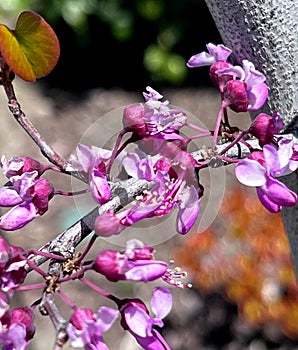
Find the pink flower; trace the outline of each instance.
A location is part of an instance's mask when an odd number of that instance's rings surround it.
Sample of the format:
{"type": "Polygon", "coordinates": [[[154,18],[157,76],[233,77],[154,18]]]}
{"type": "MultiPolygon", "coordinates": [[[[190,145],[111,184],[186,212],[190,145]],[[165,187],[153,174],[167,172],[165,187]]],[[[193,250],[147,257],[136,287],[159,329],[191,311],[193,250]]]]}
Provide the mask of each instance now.
{"type": "Polygon", "coordinates": [[[39,176],[46,170],[50,167],[43,165],[39,162],[29,157],[14,157],[7,161],[5,155],[3,155],[1,159],[1,165],[3,174],[8,178],[10,178],[13,176],[20,175],[26,172],[28,172],[37,171],[39,176]]]}
{"type": "Polygon", "coordinates": [[[123,158],[122,163],[129,176],[155,182],[156,184],[151,191],[145,193],[137,200],[136,204],[126,211],[125,217],[121,220],[121,224],[128,226],[143,219],[158,216],[162,216],[168,214],[173,208],[178,207],[177,224],[177,232],[185,234],[190,230],[198,216],[200,207],[200,197],[199,193],[201,190],[196,187],[197,181],[195,175],[195,162],[192,156],[187,152],[181,151],[174,143],[167,143],[160,151],[162,155],[154,159],[152,157],[141,159],[135,154],[129,154],[123,158]]]}
{"type": "Polygon", "coordinates": [[[73,168],[78,171],[84,171],[88,177],[91,194],[94,200],[99,204],[103,204],[110,200],[111,196],[111,191],[107,180],[106,173],[106,166],[105,162],[111,157],[112,152],[104,149],[93,146],[87,146],[79,144],[76,150],[76,155],[72,155],[70,158],[70,162],[73,168]]]}
{"type": "Polygon", "coordinates": [[[271,116],[268,115],[264,113],[260,113],[254,120],[251,125],[249,129],[249,132],[253,135],[258,138],[260,146],[264,146],[266,144],[271,143],[274,136],[278,134],[283,128],[284,124],[282,120],[277,113],[275,113],[271,116]]]}
{"type": "Polygon", "coordinates": [[[228,48],[223,45],[215,45],[211,43],[210,43],[206,45],[208,52],[208,53],[204,51],[191,57],[187,62],[187,66],[191,68],[196,67],[206,66],[210,66],[218,62],[223,61],[221,62],[226,62],[228,58],[231,54],[232,50],[228,48]]]}
{"type": "Polygon", "coordinates": [[[187,66],[191,68],[205,66],[211,66],[210,68],[209,75],[211,79],[215,86],[219,86],[221,92],[223,89],[223,87],[228,80],[232,79],[232,75],[218,75],[217,72],[219,70],[231,67],[233,65],[227,62],[228,58],[232,52],[232,50],[228,48],[223,45],[215,45],[211,43],[206,45],[208,52],[202,52],[191,57],[188,61],[187,66]]]}
{"type": "Polygon", "coordinates": [[[112,250],[104,250],[99,254],[93,264],[93,269],[97,272],[102,274],[109,280],[115,282],[122,280],[128,280],[138,282],[142,281],[146,282],[158,279],[167,271],[168,265],[162,261],[154,260],[154,249],[138,240],[129,240],[127,244],[126,250],[120,252],[112,250]]]}
{"type": "Polygon", "coordinates": [[[155,316],[151,317],[145,304],[140,299],[124,299],[119,308],[122,317],[121,322],[122,327],[130,332],[141,346],[146,350],[170,350],[169,346],[160,334],[153,326],[163,327],[164,324],[162,319],[166,317],[170,311],[172,306],[172,297],[170,291],[166,288],[162,287],[158,287],[154,289],[151,301],[151,308],[155,316]]]}
{"type": "Polygon", "coordinates": [[[179,109],[172,109],[168,106],[169,102],[167,101],[160,101],[163,96],[150,87],[146,87],[148,93],[143,93],[146,102],[143,104],[138,104],[126,107],[123,114],[123,124],[126,129],[133,132],[136,140],[140,140],[140,147],[148,153],[153,154],[157,153],[164,140],[179,140],[184,138],[177,133],[187,122],[187,117],[185,112],[179,109]]]}
{"type": "Polygon", "coordinates": [[[6,296],[4,294],[2,300],[9,303],[10,298],[13,294],[14,290],[23,282],[26,276],[26,269],[25,271],[26,260],[23,255],[24,253],[23,249],[15,246],[10,246],[0,235],[0,289],[3,293],[7,293],[6,296]]]}
{"type": "Polygon", "coordinates": [[[94,313],[93,310],[86,308],[76,308],[71,317],[69,323],[67,327],[67,333],[69,337],[70,341],[72,347],[76,348],[80,348],[84,347],[85,350],[108,350],[108,348],[104,342],[102,335],[105,331],[109,330],[118,315],[118,311],[108,307],[100,307],[97,314],[94,313]]]}
{"type": "Polygon", "coordinates": [[[241,112],[258,110],[265,102],[268,96],[268,86],[264,83],[265,77],[262,73],[256,70],[252,62],[243,59],[243,68],[239,66],[234,66],[227,68],[218,70],[216,73],[219,75],[230,75],[234,77],[234,79],[229,81],[225,84],[223,92],[224,96],[223,97],[226,105],[236,112],[241,112]]]}
{"type": "Polygon", "coordinates": [[[35,331],[35,327],[33,322],[34,318],[34,314],[32,309],[28,307],[24,307],[22,308],[16,308],[11,311],[7,311],[0,320],[0,342],[3,346],[2,350],[25,350],[29,342],[33,338],[35,331]]]}
{"type": "Polygon", "coordinates": [[[111,235],[115,235],[120,233],[121,232],[125,229],[125,226],[121,224],[121,219],[111,211],[107,211],[96,218],[94,226],[94,230],[96,235],[103,237],[110,237],[111,235]]]}
{"type": "Polygon", "coordinates": [[[54,194],[54,189],[47,179],[43,178],[38,178],[38,171],[33,171],[31,172],[25,172],[20,175],[11,176],[9,184],[0,189],[0,206],[13,207],[0,218],[0,228],[7,231],[15,230],[23,227],[37,217],[44,214],[48,209],[48,203],[54,194]]]}
{"type": "Polygon", "coordinates": [[[258,196],[262,204],[271,212],[279,212],[283,206],[290,207],[295,205],[298,199],[297,194],[292,191],[282,183],[275,178],[277,177],[288,174],[298,169],[298,161],[291,159],[293,155],[293,144],[292,140],[284,139],[280,139],[278,148],[272,145],[266,144],[263,148],[263,152],[254,152],[247,158],[240,161],[235,168],[235,173],[238,180],[245,185],[256,187],[258,196]]]}

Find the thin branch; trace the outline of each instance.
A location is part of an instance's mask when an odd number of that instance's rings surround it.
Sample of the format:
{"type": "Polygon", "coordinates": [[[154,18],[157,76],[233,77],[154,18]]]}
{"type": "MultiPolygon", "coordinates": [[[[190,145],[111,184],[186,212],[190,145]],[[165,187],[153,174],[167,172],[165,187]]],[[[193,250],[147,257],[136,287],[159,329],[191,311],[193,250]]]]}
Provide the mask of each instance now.
{"type": "Polygon", "coordinates": [[[30,137],[37,145],[40,149],[43,155],[52,163],[58,167],[63,171],[67,168],[68,162],[55,151],[43,138],[37,130],[26,116],[22,110],[17,100],[14,90],[12,82],[10,79],[5,79],[6,74],[2,74],[2,81],[4,89],[8,99],[8,106],[15,119],[19,124],[27,133],[30,137]]]}
{"type": "Polygon", "coordinates": [[[60,312],[56,304],[53,299],[53,293],[44,292],[42,300],[41,302],[40,309],[41,313],[46,316],[47,315],[49,316],[56,330],[56,338],[54,346],[54,350],[62,349],[64,344],[68,341],[68,337],[66,329],[68,323],[60,313],[60,312]]]}

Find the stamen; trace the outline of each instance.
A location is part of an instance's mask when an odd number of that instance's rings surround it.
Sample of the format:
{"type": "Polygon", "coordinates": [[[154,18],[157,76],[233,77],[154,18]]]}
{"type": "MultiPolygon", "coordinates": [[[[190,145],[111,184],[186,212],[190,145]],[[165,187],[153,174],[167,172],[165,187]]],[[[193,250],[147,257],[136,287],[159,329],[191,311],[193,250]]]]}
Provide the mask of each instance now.
{"type": "MultiPolygon", "coordinates": [[[[186,271],[181,271],[183,270],[179,267],[177,266],[173,268],[174,269],[168,268],[165,274],[161,277],[163,281],[171,285],[172,286],[179,288],[184,289],[192,288],[192,284],[188,283],[184,283],[180,280],[182,279],[185,279],[187,276],[188,275],[186,271]]],[[[174,262],[172,259],[170,262],[170,265],[174,264],[174,262]]]]}

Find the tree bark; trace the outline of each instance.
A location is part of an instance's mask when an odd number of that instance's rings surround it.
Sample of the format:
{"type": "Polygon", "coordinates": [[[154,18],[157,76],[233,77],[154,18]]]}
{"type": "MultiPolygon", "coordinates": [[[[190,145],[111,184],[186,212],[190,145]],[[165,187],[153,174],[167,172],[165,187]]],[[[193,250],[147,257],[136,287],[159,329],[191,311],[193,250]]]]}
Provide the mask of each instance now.
{"type": "MultiPolygon", "coordinates": [[[[260,110],[269,114],[277,110],[285,123],[285,131],[298,137],[298,21],[297,17],[298,11],[298,0],[205,0],[213,19],[225,45],[233,50],[233,57],[234,63],[240,63],[244,58],[252,61],[257,69],[261,71],[266,77],[266,82],[270,89],[267,104],[260,110]]],[[[298,277],[298,204],[293,208],[285,208],[281,211],[290,246],[297,277],[298,277]]],[[[283,178],[284,183],[297,193],[298,189],[298,171],[288,176],[283,178]]]]}

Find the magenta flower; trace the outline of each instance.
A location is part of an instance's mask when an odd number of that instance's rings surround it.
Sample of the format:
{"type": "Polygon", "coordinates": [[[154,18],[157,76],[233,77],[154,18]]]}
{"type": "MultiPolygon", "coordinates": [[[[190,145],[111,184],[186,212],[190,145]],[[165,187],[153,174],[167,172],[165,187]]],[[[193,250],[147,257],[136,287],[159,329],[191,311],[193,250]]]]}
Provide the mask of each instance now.
{"type": "Polygon", "coordinates": [[[224,100],[227,106],[228,106],[233,110],[237,112],[242,112],[258,110],[265,102],[268,96],[268,86],[264,82],[266,78],[262,73],[256,70],[252,62],[243,59],[243,68],[239,66],[234,66],[227,68],[221,69],[216,72],[219,75],[230,75],[234,77],[234,80],[227,81],[224,88],[224,100]]]}
{"type": "Polygon", "coordinates": [[[127,131],[132,131],[135,135],[137,140],[141,138],[140,147],[150,154],[157,154],[164,140],[179,140],[184,138],[177,133],[187,122],[187,117],[185,112],[179,109],[172,109],[168,106],[169,102],[167,101],[160,101],[163,96],[150,87],[147,87],[147,93],[143,93],[145,100],[145,104],[138,104],[126,107],[123,114],[123,124],[127,131]]]}
{"type": "Polygon", "coordinates": [[[183,138],[177,134],[178,130],[187,123],[187,117],[185,112],[181,110],[173,109],[168,108],[169,101],[165,101],[163,102],[159,101],[163,96],[156,91],[150,87],[146,87],[148,93],[143,93],[146,101],[144,105],[144,116],[143,118],[147,128],[147,132],[152,136],[159,134],[163,139],[178,139],[183,138]]]}
{"type": "Polygon", "coordinates": [[[26,276],[26,269],[25,271],[26,260],[23,255],[24,252],[23,249],[15,246],[10,246],[0,235],[0,289],[4,294],[2,299],[4,303],[9,302],[12,296],[14,291],[24,280],[26,276]]]}
{"type": "Polygon", "coordinates": [[[107,180],[106,173],[106,166],[105,162],[111,157],[112,153],[111,151],[93,146],[87,146],[79,144],[76,150],[76,155],[72,155],[70,158],[70,163],[73,168],[69,170],[84,171],[88,176],[89,183],[91,194],[93,198],[97,203],[101,204],[105,203],[110,200],[111,196],[111,191],[107,180]]]}
{"type": "Polygon", "coordinates": [[[123,231],[125,227],[121,222],[121,218],[118,217],[120,216],[115,215],[113,211],[107,211],[96,218],[94,225],[94,230],[96,235],[103,237],[109,237],[112,235],[116,235],[123,231]]]}
{"type": "Polygon", "coordinates": [[[157,182],[150,192],[146,192],[142,197],[138,199],[135,205],[126,212],[126,216],[121,221],[122,225],[129,226],[143,219],[158,216],[162,216],[168,214],[174,207],[178,208],[177,223],[177,232],[185,234],[190,230],[198,216],[200,207],[200,197],[196,186],[197,181],[195,175],[195,162],[192,156],[187,152],[182,151],[172,143],[168,143],[159,151],[164,155],[154,159],[152,157],[141,159],[135,154],[129,154],[123,158],[122,163],[129,176],[149,181],[153,181],[157,182]]]}
{"type": "Polygon", "coordinates": [[[26,172],[28,172],[37,171],[39,176],[46,170],[49,169],[49,166],[42,165],[40,162],[29,157],[13,157],[8,162],[4,154],[1,159],[1,163],[2,171],[5,176],[10,179],[12,176],[21,175],[26,172]]]}
{"type": "Polygon", "coordinates": [[[2,350],[25,350],[29,342],[33,337],[35,332],[34,319],[34,314],[32,309],[28,307],[14,309],[5,313],[0,320],[0,342],[3,346],[2,350]]]}
{"type": "Polygon", "coordinates": [[[142,281],[146,282],[158,279],[167,271],[168,265],[162,261],[154,260],[154,249],[138,240],[131,240],[127,242],[127,246],[125,251],[120,252],[112,250],[104,250],[99,254],[93,264],[93,269],[97,272],[102,274],[109,280],[115,282],[122,280],[128,280],[138,282],[142,281]]]}
{"type": "Polygon", "coordinates": [[[0,218],[0,228],[7,231],[14,230],[21,228],[37,217],[44,214],[48,209],[48,203],[54,194],[54,189],[47,179],[43,178],[38,178],[38,171],[34,171],[30,172],[24,172],[23,174],[10,177],[10,181],[7,186],[0,189],[0,206],[9,207],[13,207],[0,218]]]}
{"type": "Polygon", "coordinates": [[[100,307],[97,314],[94,313],[93,310],[85,308],[77,308],[73,313],[70,319],[70,322],[67,327],[67,333],[69,337],[70,341],[72,347],[77,348],[83,348],[86,350],[108,350],[108,348],[104,342],[102,335],[105,331],[109,330],[118,315],[118,311],[108,307],[100,307]]]}
{"type": "Polygon", "coordinates": [[[253,135],[258,138],[260,146],[264,146],[266,144],[271,143],[274,136],[278,134],[283,128],[284,124],[282,120],[279,116],[277,112],[270,116],[264,113],[260,113],[254,120],[251,125],[249,129],[249,132],[253,135]]]}
{"type": "Polygon", "coordinates": [[[171,309],[172,305],[172,297],[170,291],[166,288],[162,287],[158,287],[154,289],[151,301],[151,308],[156,317],[151,317],[145,304],[140,299],[131,299],[123,300],[123,302],[119,309],[122,317],[121,322],[122,327],[130,332],[135,338],[138,343],[146,350],[170,350],[169,346],[160,334],[153,326],[163,327],[164,324],[162,319],[167,316],[171,309]]]}
{"type": "Polygon", "coordinates": [[[284,138],[279,141],[279,148],[266,144],[263,148],[263,152],[254,152],[247,158],[242,160],[236,165],[235,172],[236,176],[240,182],[248,186],[256,187],[258,196],[262,204],[271,212],[275,213],[280,211],[283,206],[289,207],[294,206],[297,202],[297,194],[292,191],[282,183],[275,178],[277,177],[288,174],[298,169],[298,161],[292,159],[293,153],[293,141],[284,138]]]}
{"type": "Polygon", "coordinates": [[[232,79],[232,75],[224,75],[218,76],[217,71],[222,69],[231,67],[233,65],[227,62],[228,58],[232,52],[232,50],[228,48],[223,45],[215,45],[211,43],[206,45],[208,52],[202,52],[191,57],[187,62],[187,66],[191,68],[205,66],[211,66],[210,68],[209,75],[211,79],[215,86],[219,86],[221,92],[225,84],[228,80],[232,79]]]}

